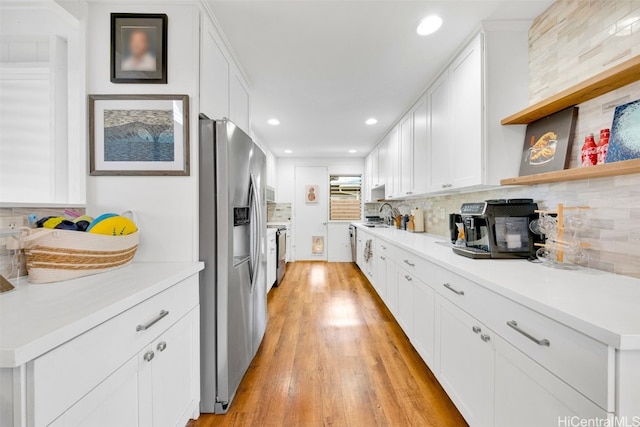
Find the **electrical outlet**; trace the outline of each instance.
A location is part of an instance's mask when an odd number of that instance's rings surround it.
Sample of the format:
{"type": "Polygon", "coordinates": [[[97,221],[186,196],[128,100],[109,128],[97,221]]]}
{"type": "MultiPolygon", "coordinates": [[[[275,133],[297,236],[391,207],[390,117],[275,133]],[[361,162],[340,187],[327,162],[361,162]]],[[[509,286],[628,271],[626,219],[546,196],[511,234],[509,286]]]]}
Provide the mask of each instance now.
{"type": "MultiPolygon", "coordinates": [[[[22,216],[0,216],[0,230],[9,230],[24,226],[25,224],[25,218],[22,216]]],[[[0,247],[6,246],[6,238],[0,238],[0,247]]]]}

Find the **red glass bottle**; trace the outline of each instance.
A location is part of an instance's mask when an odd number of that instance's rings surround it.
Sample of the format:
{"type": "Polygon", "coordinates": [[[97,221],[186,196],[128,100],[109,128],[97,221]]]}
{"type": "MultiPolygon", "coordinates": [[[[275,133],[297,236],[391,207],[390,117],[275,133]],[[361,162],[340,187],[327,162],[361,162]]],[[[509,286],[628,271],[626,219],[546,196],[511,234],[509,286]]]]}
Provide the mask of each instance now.
{"type": "Polygon", "coordinates": [[[597,145],[597,163],[598,165],[606,163],[606,159],[609,141],[610,135],[610,129],[606,128],[600,131],[600,137],[599,141],[597,145]]]}
{"type": "Polygon", "coordinates": [[[595,142],[594,136],[592,133],[585,136],[585,142],[581,150],[581,156],[582,166],[585,167],[596,165],[598,160],[597,155],[597,146],[595,142]]]}

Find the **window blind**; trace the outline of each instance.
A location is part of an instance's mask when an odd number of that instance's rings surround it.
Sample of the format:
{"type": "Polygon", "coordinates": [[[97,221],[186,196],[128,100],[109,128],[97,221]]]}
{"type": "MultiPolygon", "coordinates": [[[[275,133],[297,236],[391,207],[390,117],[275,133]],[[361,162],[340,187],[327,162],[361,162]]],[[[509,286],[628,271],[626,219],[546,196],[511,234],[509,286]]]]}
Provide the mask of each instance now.
{"type": "Polygon", "coordinates": [[[361,220],[361,188],[362,180],[361,176],[354,176],[332,175],[330,178],[330,220],[338,221],[339,220],[361,220]]]}

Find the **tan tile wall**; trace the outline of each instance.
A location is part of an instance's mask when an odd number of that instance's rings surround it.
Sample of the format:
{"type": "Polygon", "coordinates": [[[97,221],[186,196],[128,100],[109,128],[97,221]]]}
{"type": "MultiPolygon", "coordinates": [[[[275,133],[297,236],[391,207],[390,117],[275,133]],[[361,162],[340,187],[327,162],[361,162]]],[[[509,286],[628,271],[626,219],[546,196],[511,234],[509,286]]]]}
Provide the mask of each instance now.
{"type": "Polygon", "coordinates": [[[531,103],[537,102],[561,90],[578,83],[617,64],[640,54],[640,0],[558,0],[533,22],[529,34],[529,60],[530,68],[529,91],[531,103]]]}
{"type": "MultiPolygon", "coordinates": [[[[534,21],[529,34],[530,44],[529,56],[530,66],[529,91],[532,104],[627,59],[640,54],[640,19],[631,25],[623,25],[632,17],[640,17],[640,0],[559,0],[534,21]]],[[[589,267],[640,278],[640,175],[625,176],[514,188],[507,187],[489,191],[444,196],[394,203],[407,209],[420,205],[426,212],[425,224],[428,232],[444,236],[448,235],[448,213],[457,211],[464,201],[480,201],[488,199],[529,197],[535,199],[543,208],[552,208],[560,202],[570,205],[591,205],[591,229],[581,234],[580,239],[591,244],[589,267]]],[[[601,128],[610,128],[615,106],[640,98],[640,81],[580,105],[570,167],[578,166],[579,153],[586,134],[593,133],[597,136],[601,128]]]]}

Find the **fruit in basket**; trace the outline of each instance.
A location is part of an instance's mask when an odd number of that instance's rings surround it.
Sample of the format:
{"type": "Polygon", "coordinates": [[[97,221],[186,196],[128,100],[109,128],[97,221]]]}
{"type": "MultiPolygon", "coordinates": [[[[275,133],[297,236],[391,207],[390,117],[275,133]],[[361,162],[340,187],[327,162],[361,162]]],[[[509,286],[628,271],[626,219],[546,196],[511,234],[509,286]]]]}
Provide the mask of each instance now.
{"type": "Polygon", "coordinates": [[[122,236],[134,233],[138,230],[134,222],[127,217],[111,214],[111,216],[104,217],[105,215],[98,217],[87,230],[87,232],[95,234],[100,234],[114,236],[122,236]]]}

